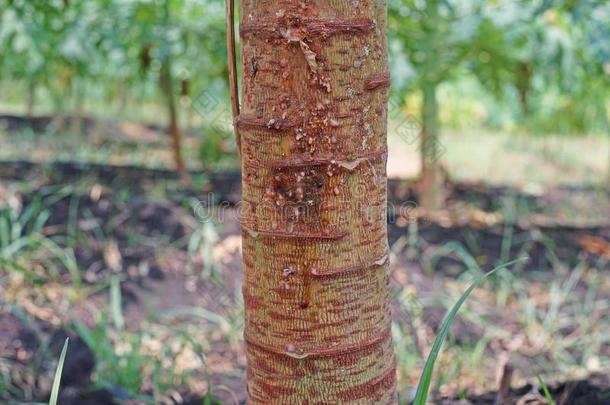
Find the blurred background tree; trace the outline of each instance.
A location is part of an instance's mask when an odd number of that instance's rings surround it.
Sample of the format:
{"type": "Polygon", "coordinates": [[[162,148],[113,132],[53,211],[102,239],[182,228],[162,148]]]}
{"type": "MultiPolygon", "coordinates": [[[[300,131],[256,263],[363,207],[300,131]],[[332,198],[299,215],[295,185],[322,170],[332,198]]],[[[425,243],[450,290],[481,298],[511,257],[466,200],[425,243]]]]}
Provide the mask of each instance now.
{"type": "MultiPolygon", "coordinates": [[[[443,200],[442,185],[449,173],[440,163],[445,149],[440,135],[449,129],[475,128],[539,136],[563,134],[570,136],[607,133],[610,60],[609,30],[610,6],[604,1],[412,0],[389,1],[390,54],[393,83],[393,119],[406,114],[417,120],[420,160],[419,192],[422,205],[435,210],[443,200]]],[[[125,120],[161,126],[168,135],[173,164],[186,182],[193,160],[210,169],[235,152],[230,133],[231,122],[228,110],[224,37],[224,4],[210,0],[165,0],[161,2],[138,0],[46,1],[0,0],[0,84],[2,91],[1,108],[30,116],[49,116],[60,133],[69,119],[72,133],[82,133],[82,121],[88,117],[114,121],[125,120]]],[[[229,159],[229,166],[236,167],[236,159],[229,159]]]]}
{"type": "Polygon", "coordinates": [[[5,94],[13,96],[17,104],[23,104],[26,115],[33,116],[39,98],[43,100],[40,113],[49,111],[49,100],[53,108],[51,114],[60,120],[69,113],[77,123],[84,114],[107,115],[125,119],[127,110],[142,111],[152,103],[165,109],[175,165],[185,179],[187,175],[181,152],[181,135],[179,109],[191,114],[190,106],[201,92],[223,94],[226,74],[226,52],[224,48],[224,18],[222,5],[211,1],[181,1],[169,0],[162,2],[110,0],[80,1],[13,1],[3,0],[0,12],[0,70],[5,94]]]}
{"type": "MultiPolygon", "coordinates": [[[[608,35],[608,21],[610,8],[606,2],[544,1],[498,1],[405,0],[390,2],[390,20],[393,60],[394,90],[400,92],[416,90],[421,98],[419,116],[421,120],[420,156],[421,162],[420,195],[422,205],[429,209],[437,209],[442,200],[442,177],[438,164],[439,151],[440,111],[438,89],[441,84],[474,76],[489,93],[507,110],[512,122],[533,133],[582,133],[607,131],[608,73],[608,41],[601,40],[608,35]]],[[[497,122],[497,118],[489,117],[488,125],[497,122]]]]}

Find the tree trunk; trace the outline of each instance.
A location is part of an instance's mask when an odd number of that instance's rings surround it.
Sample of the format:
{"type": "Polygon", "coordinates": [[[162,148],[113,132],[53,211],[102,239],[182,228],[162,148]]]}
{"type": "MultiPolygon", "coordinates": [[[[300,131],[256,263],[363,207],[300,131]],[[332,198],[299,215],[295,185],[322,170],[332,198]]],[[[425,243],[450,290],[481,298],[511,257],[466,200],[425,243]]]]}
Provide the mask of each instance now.
{"type": "MultiPolygon", "coordinates": [[[[165,42],[164,46],[166,54],[164,56],[160,72],[160,81],[161,89],[164,94],[169,120],[169,131],[175,167],[180,177],[181,183],[185,186],[192,186],[192,181],[184,163],[182,152],[182,136],[177,115],[176,99],[173,85],[172,70],[171,48],[169,42],[165,42]]],[[[170,0],[165,0],[163,4],[163,20],[166,31],[171,26],[170,5],[170,0]]],[[[145,54],[151,51],[146,47],[145,54]]]]}
{"type": "Polygon", "coordinates": [[[74,107],[73,114],[71,118],[70,130],[74,134],[82,134],[84,127],[84,99],[85,93],[84,80],[76,76],[73,81],[72,94],[74,102],[74,107]]]}
{"type": "Polygon", "coordinates": [[[29,118],[33,118],[36,101],[36,92],[37,88],[35,79],[30,79],[28,83],[28,87],[26,105],[26,116],[29,118]]]}
{"type": "Polygon", "coordinates": [[[608,155],[608,162],[607,175],[607,179],[606,184],[607,182],[607,188],[610,189],[610,144],[609,142],[608,155]]]}
{"type": "Polygon", "coordinates": [[[439,169],[438,160],[440,153],[440,146],[438,138],[438,102],[436,96],[436,91],[437,85],[433,82],[425,81],[423,87],[422,118],[422,135],[420,147],[421,165],[421,176],[419,184],[419,191],[420,205],[425,209],[429,211],[437,210],[442,205],[442,184],[443,180],[439,169]]]}
{"type": "Polygon", "coordinates": [[[130,87],[127,78],[122,78],[124,79],[119,79],[118,100],[118,110],[116,116],[121,119],[125,119],[125,111],[127,111],[128,105],[128,98],[129,94],[128,91],[130,87]]]}
{"type": "Polygon", "coordinates": [[[245,332],[249,404],[278,404],[395,403],[396,373],[390,326],[387,229],[386,221],[387,93],[388,85],[385,0],[360,2],[334,1],[243,0],[241,14],[243,108],[236,122],[242,139],[243,206],[242,221],[244,272],[245,332]]]}
{"type": "Polygon", "coordinates": [[[169,121],[169,131],[175,167],[180,177],[182,184],[188,186],[191,184],[190,176],[185,166],[182,153],[182,136],[178,122],[176,103],[171,74],[171,67],[170,56],[167,54],[166,59],[161,68],[161,78],[160,78],[162,90],[164,94],[169,121]]]}
{"type": "Polygon", "coordinates": [[[517,63],[516,82],[516,87],[518,95],[522,118],[524,123],[527,124],[529,116],[529,97],[531,86],[531,82],[533,71],[533,64],[521,61],[517,63]]]}

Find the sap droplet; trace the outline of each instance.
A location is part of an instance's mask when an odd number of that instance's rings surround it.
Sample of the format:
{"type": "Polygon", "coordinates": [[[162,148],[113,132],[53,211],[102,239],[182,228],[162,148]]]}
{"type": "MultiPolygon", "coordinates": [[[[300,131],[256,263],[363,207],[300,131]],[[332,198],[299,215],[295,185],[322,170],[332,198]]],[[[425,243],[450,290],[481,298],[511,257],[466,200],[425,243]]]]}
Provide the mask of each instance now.
{"type": "Polygon", "coordinates": [[[303,349],[299,348],[297,348],[294,344],[290,343],[292,344],[288,344],[286,349],[289,356],[298,359],[303,359],[309,356],[305,353],[303,349]]]}

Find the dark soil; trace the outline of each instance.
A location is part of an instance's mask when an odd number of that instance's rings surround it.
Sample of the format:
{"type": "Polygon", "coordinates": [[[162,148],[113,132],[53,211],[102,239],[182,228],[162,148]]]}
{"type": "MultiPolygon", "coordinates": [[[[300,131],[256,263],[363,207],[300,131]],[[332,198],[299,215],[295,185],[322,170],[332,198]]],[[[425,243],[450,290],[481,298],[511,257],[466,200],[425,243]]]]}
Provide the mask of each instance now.
{"type": "MultiPolygon", "coordinates": [[[[606,375],[594,374],[587,380],[581,380],[565,382],[549,387],[549,392],[558,405],[606,405],[610,404],[610,378],[606,375]]],[[[527,385],[517,389],[511,390],[507,396],[502,398],[501,404],[516,404],[521,400],[523,404],[546,404],[543,390],[539,387],[535,387],[531,385],[527,385]],[[523,401],[529,398],[529,402],[523,401]]],[[[496,403],[498,396],[497,392],[491,392],[483,395],[461,400],[449,399],[444,399],[439,402],[442,405],[486,405],[496,403]]]]}

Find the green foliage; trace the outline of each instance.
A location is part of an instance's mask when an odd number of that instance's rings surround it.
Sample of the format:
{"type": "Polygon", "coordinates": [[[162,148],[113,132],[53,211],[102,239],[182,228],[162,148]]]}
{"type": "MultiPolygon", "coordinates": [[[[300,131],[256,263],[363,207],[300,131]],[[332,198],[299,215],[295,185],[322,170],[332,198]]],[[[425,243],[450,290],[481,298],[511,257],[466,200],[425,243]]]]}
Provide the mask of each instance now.
{"type": "Polygon", "coordinates": [[[214,126],[210,127],[207,126],[203,128],[203,133],[198,151],[198,158],[202,166],[205,168],[212,166],[216,167],[221,166],[226,166],[232,162],[235,166],[236,154],[234,136],[232,132],[227,129],[214,126]]]}
{"type": "Polygon", "coordinates": [[[456,318],[459,310],[475,288],[492,275],[498,271],[525,260],[526,259],[518,259],[506,263],[499,266],[487,273],[478,277],[468,288],[462,295],[446,315],[440,327],[427,359],[419,381],[415,398],[413,402],[414,405],[425,405],[432,380],[433,371],[436,360],[449,331],[451,326],[456,318]]]}
{"type": "Polygon", "coordinates": [[[49,217],[49,212],[43,207],[50,202],[37,197],[23,209],[18,209],[8,206],[0,207],[0,271],[9,271],[20,273],[32,282],[41,282],[49,275],[58,276],[57,271],[42,275],[33,271],[32,266],[27,264],[34,262],[39,264],[41,268],[50,270],[56,268],[58,264],[68,271],[75,286],[80,288],[81,282],[80,275],[73,250],[63,247],[54,239],[45,235],[43,229],[49,217]]]}
{"type": "MultiPolygon", "coordinates": [[[[603,132],[608,130],[607,104],[610,87],[610,45],[601,38],[609,36],[610,5],[606,2],[540,1],[527,2],[474,0],[469,2],[436,0],[424,2],[413,0],[392,1],[389,6],[390,60],[396,90],[420,88],[426,83],[434,86],[471,76],[476,77],[486,90],[496,98],[504,110],[510,112],[512,120],[533,131],[548,133],[572,133],[603,132]]],[[[486,115],[495,117],[498,111],[486,115]]]]}
{"type": "Polygon", "coordinates": [[[125,335],[122,345],[124,352],[117,353],[113,339],[109,334],[113,333],[107,319],[103,317],[94,328],[90,328],[80,322],[75,323],[75,328],[77,332],[94,354],[96,361],[96,372],[98,384],[102,386],[120,387],[126,391],[128,395],[134,396],[139,393],[143,383],[143,369],[147,363],[138,350],[141,344],[138,336],[125,335]]]}
{"type": "Polygon", "coordinates": [[[110,304],[110,310],[115,329],[112,328],[106,315],[102,315],[94,328],[90,328],[80,321],[75,322],[74,326],[76,331],[94,354],[96,361],[96,371],[98,383],[103,386],[118,387],[123,390],[130,396],[135,396],[140,392],[144,379],[144,367],[149,366],[149,361],[139,352],[142,343],[140,335],[134,335],[123,333],[124,321],[121,305],[122,301],[119,278],[115,275],[111,277],[109,298],[110,304]]]}
{"type": "Polygon", "coordinates": [[[175,60],[171,74],[181,95],[195,97],[197,90],[224,80],[226,53],[223,45],[224,37],[224,12],[221,2],[206,0],[195,2],[184,0],[166,0],[162,2],[113,0],[69,1],[49,1],[1,0],[0,5],[0,76],[6,79],[20,81],[24,87],[37,86],[50,91],[57,109],[63,110],[66,96],[73,95],[80,102],[78,93],[85,87],[100,98],[117,100],[128,89],[132,96],[140,98],[159,97],[154,94],[162,64],[171,57],[175,60]],[[205,66],[205,75],[199,70],[199,66],[205,66]]]}

